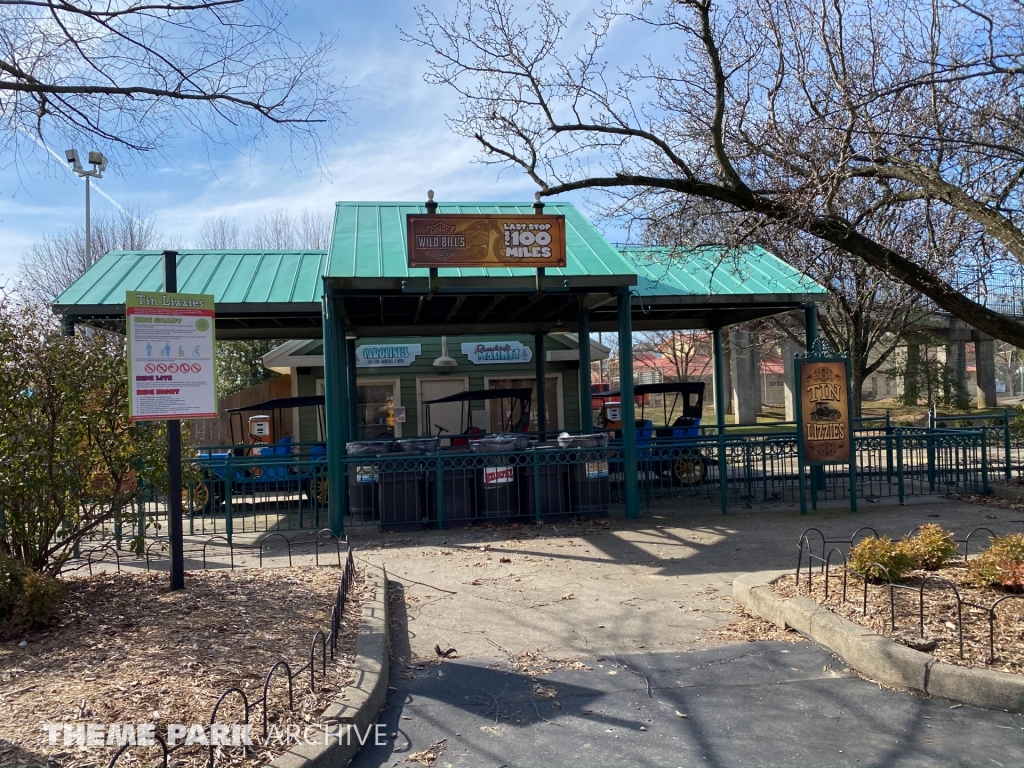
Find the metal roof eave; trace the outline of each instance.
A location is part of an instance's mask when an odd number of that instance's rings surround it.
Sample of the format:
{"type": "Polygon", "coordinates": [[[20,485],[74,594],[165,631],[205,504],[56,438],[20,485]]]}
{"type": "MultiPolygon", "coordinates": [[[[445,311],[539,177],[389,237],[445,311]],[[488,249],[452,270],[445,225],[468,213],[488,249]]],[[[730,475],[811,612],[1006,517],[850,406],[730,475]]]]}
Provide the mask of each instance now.
{"type": "MultiPolygon", "coordinates": [[[[255,303],[217,303],[215,307],[217,317],[257,317],[270,314],[282,317],[319,315],[322,311],[321,302],[255,303]]],[[[84,305],[55,303],[51,305],[54,314],[73,315],[82,320],[92,317],[100,318],[117,317],[124,318],[126,309],[124,304],[100,304],[84,305]]]]}
{"type": "MultiPolygon", "coordinates": [[[[338,277],[324,276],[323,280],[326,289],[341,295],[378,295],[382,293],[413,295],[427,291],[430,287],[430,277],[389,278],[338,277]]],[[[461,292],[491,294],[533,292],[537,291],[538,279],[534,276],[499,277],[492,276],[454,277],[437,277],[435,293],[457,295],[461,292]]],[[[636,285],[636,275],[612,275],[578,276],[545,275],[540,278],[541,291],[559,292],[563,290],[592,292],[599,293],[636,285]]]]}
{"type": "Polygon", "coordinates": [[[702,294],[686,295],[633,295],[633,305],[638,306],[641,302],[646,306],[664,305],[671,306],[712,305],[717,308],[739,305],[745,306],[754,305],[772,306],[791,305],[798,306],[802,304],[811,303],[821,299],[824,292],[818,293],[809,293],[737,294],[715,295],[702,294]]]}

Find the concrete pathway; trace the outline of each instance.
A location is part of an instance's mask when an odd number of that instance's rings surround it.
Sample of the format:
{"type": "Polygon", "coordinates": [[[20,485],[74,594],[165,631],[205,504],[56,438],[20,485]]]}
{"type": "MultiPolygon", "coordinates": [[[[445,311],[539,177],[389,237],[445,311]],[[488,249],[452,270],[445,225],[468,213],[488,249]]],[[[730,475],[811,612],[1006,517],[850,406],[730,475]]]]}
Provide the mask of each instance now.
{"type": "Polygon", "coordinates": [[[671,651],[689,646],[707,630],[719,628],[735,618],[730,594],[734,578],[749,571],[795,567],[799,534],[812,525],[829,537],[848,536],[861,526],[873,526],[879,533],[899,537],[925,522],[938,522],[962,536],[976,526],[986,526],[1000,533],[1022,530],[1022,512],[934,499],[926,504],[867,508],[856,514],[840,510],[819,511],[802,517],[796,512],[662,516],[636,521],[612,520],[579,526],[546,525],[383,536],[352,535],[359,559],[386,567],[402,594],[393,610],[405,627],[393,646],[397,658],[432,657],[435,644],[456,648],[461,657],[498,658],[498,646],[514,653],[529,649],[541,649],[553,656],[595,651],[671,651]]]}

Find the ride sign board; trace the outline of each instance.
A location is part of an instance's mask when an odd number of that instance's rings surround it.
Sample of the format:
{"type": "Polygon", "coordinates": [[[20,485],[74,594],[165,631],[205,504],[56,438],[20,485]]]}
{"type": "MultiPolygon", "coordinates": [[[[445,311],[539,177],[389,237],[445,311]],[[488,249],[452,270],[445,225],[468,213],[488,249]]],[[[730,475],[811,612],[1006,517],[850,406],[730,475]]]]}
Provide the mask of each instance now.
{"type": "Polygon", "coordinates": [[[849,462],[851,457],[852,431],[847,366],[847,360],[829,360],[797,359],[797,375],[800,411],[799,417],[800,439],[805,464],[842,463],[849,462]]]}
{"type": "Polygon", "coordinates": [[[474,214],[407,214],[407,222],[409,267],[514,267],[521,268],[566,267],[565,217],[560,215],[474,214]]]}
{"type": "Polygon", "coordinates": [[[530,348],[517,341],[495,341],[493,342],[476,342],[462,343],[461,350],[471,362],[478,365],[487,364],[522,363],[527,363],[533,360],[533,354],[530,348]]]}
{"type": "Polygon", "coordinates": [[[421,353],[422,349],[421,344],[400,344],[396,345],[361,345],[356,348],[356,368],[371,367],[405,367],[411,365],[421,353]]]}
{"type": "Polygon", "coordinates": [[[217,417],[215,374],[214,296],[209,295],[129,291],[126,296],[127,350],[130,380],[130,417],[132,421],[217,417]]]}

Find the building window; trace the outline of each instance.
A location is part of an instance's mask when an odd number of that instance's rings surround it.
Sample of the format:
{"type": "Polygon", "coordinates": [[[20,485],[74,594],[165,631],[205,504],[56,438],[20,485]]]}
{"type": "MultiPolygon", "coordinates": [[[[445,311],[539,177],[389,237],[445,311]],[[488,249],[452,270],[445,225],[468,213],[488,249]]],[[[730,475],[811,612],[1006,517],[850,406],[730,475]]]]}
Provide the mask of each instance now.
{"type": "MultiPolygon", "coordinates": [[[[488,389],[504,389],[527,388],[531,389],[531,398],[530,431],[538,431],[536,391],[536,380],[532,378],[502,378],[500,379],[489,379],[487,385],[488,389]]],[[[561,429],[562,420],[560,409],[559,387],[560,377],[556,375],[551,375],[546,377],[546,428],[550,430],[561,429]]],[[[489,432],[497,432],[501,430],[503,415],[506,419],[508,414],[501,414],[501,406],[496,400],[488,403],[489,413],[489,432]]]]}
{"type": "Polygon", "coordinates": [[[357,439],[366,440],[392,438],[400,434],[400,427],[397,427],[395,419],[396,391],[397,381],[365,381],[357,383],[357,439]]]}

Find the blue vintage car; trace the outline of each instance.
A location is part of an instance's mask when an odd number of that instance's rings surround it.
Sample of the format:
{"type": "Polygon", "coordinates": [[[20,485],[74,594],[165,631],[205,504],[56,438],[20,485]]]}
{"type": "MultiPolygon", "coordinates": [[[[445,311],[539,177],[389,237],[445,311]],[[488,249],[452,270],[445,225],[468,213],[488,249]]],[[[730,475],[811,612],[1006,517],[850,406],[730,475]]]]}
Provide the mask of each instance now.
{"type": "Polygon", "coordinates": [[[222,509],[228,490],[233,497],[260,495],[267,492],[302,493],[312,505],[327,504],[326,442],[295,444],[292,436],[285,436],[271,443],[258,435],[248,434],[244,412],[268,414],[275,427],[274,434],[281,434],[282,414],[287,408],[316,407],[322,435],[324,422],[324,395],[274,399],[256,404],[227,410],[231,432],[232,446],[219,448],[197,448],[197,456],[193,461],[199,472],[200,481],[189,484],[183,489],[185,510],[192,509],[195,514],[217,513],[222,509]]]}
{"type": "MultiPolygon", "coordinates": [[[[685,486],[697,485],[707,477],[708,461],[696,443],[701,434],[701,425],[706,384],[700,382],[678,382],[674,383],[643,384],[634,386],[634,396],[639,406],[639,414],[635,421],[637,446],[642,460],[650,470],[664,478],[685,486]],[[653,404],[651,395],[662,395],[660,407],[653,404]]],[[[619,410],[622,395],[618,389],[593,394],[604,401],[602,409],[602,427],[621,440],[622,426],[619,410]]]]}

